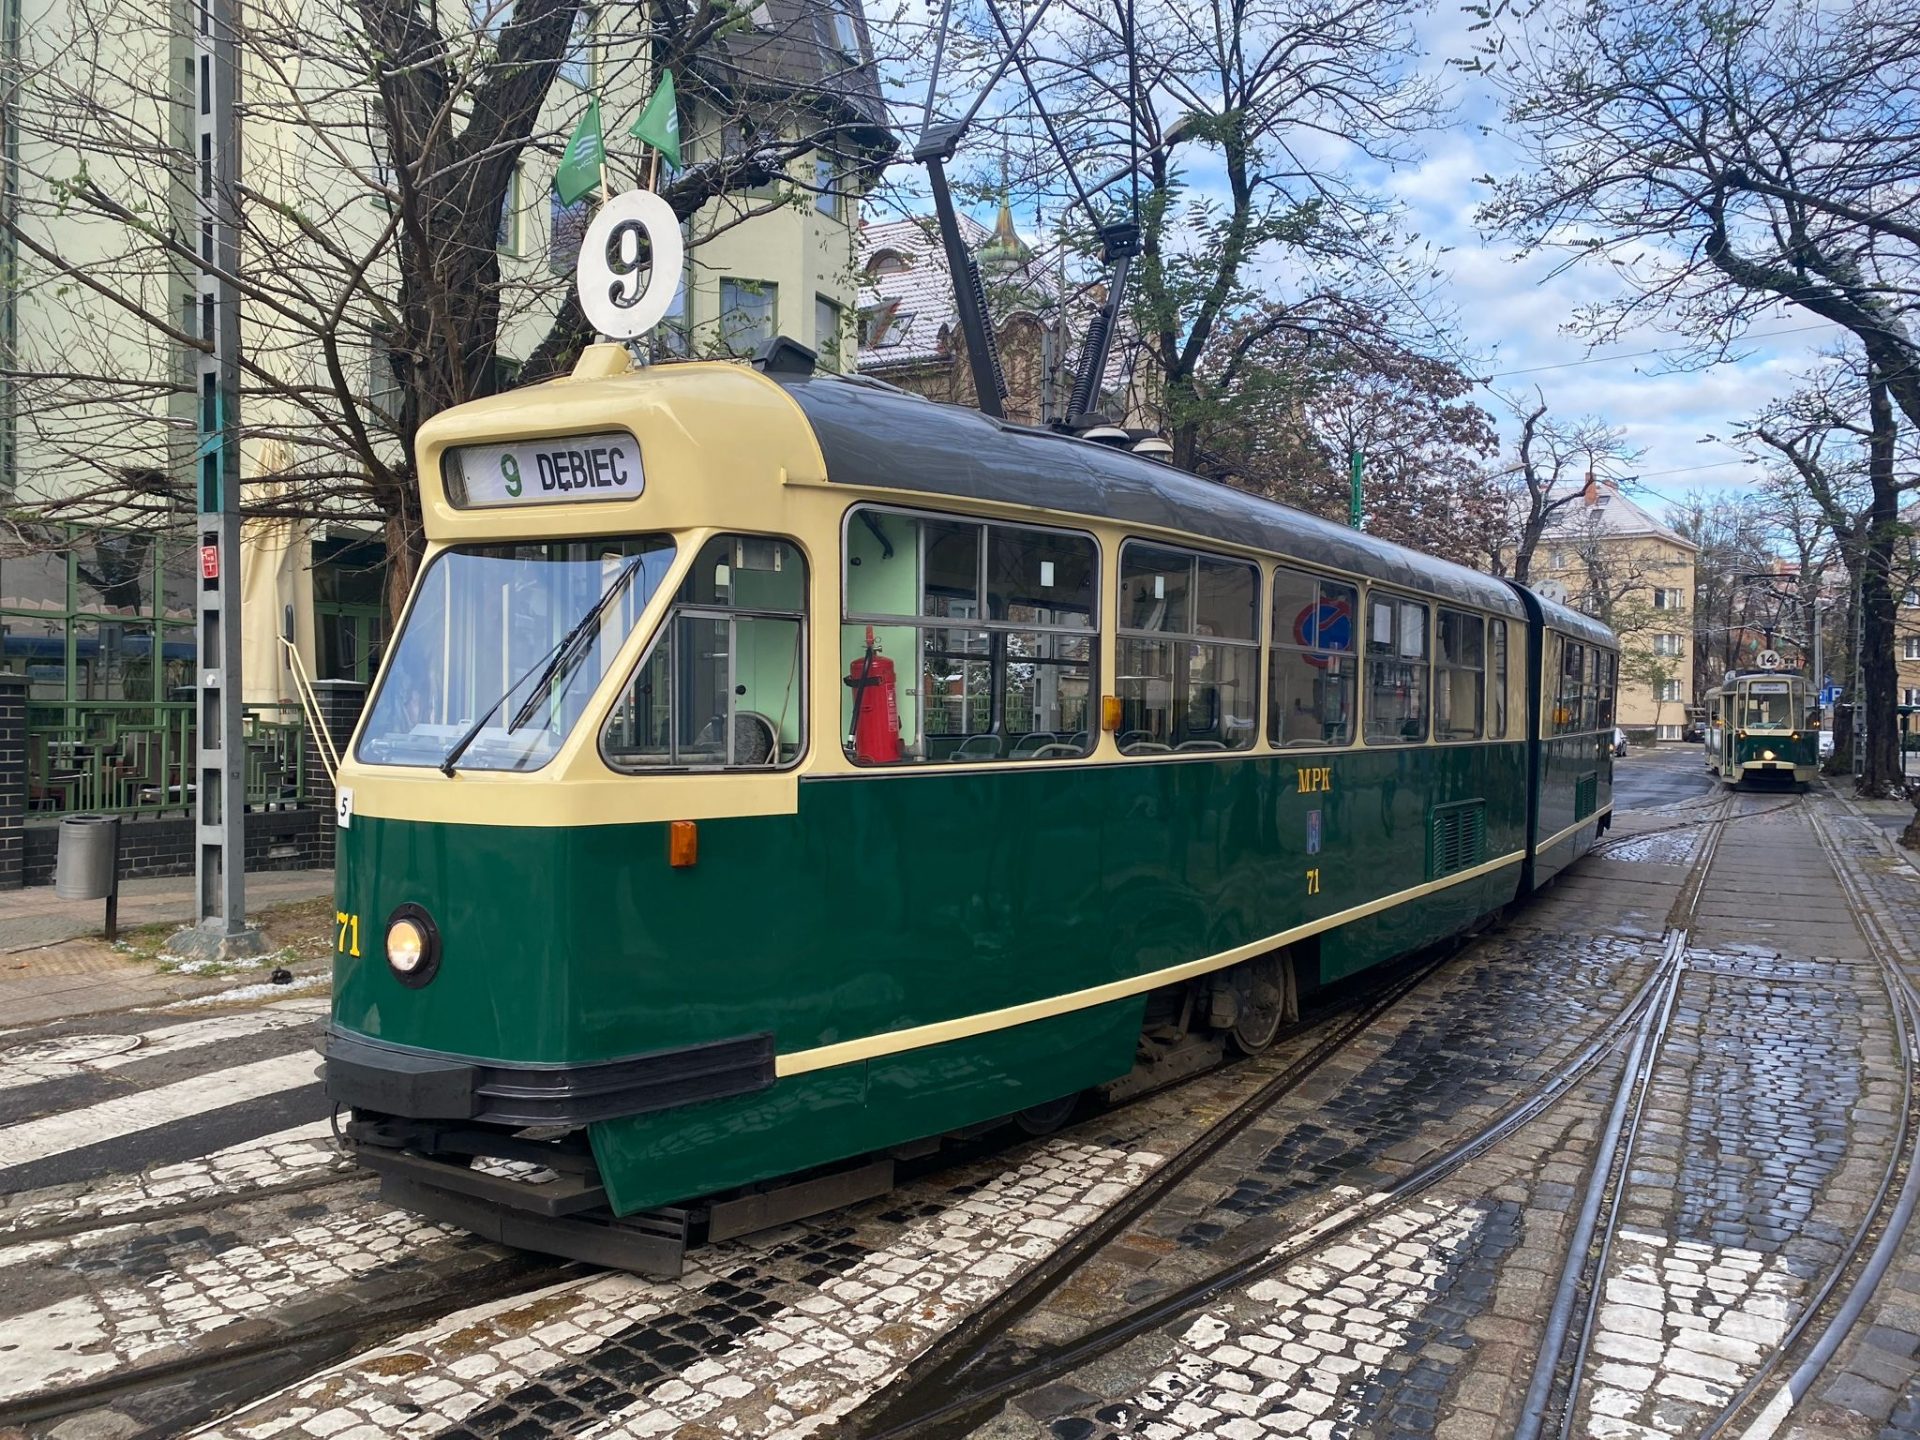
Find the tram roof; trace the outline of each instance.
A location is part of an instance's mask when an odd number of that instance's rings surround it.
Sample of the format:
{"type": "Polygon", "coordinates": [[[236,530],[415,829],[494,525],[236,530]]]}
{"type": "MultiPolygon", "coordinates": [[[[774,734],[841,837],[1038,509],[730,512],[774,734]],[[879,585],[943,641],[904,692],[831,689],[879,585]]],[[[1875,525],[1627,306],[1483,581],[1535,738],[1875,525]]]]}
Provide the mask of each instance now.
{"type": "Polygon", "coordinates": [[[1535,594],[1545,621],[1550,627],[1609,649],[1618,647],[1618,637],[1606,626],[1596,619],[1565,605],[1535,594]]]}
{"type": "MultiPolygon", "coordinates": [[[[1268,551],[1507,615],[1523,617],[1520,598],[1501,580],[1111,447],[1052,431],[1009,424],[970,409],[935,402],[876,382],[839,377],[774,375],[799,405],[815,432],[831,481],[1038,507],[1061,512],[1137,523],[1268,551]]],[[[1611,645],[1613,636],[1588,618],[1542,601],[1558,625],[1561,613],[1572,619],[1559,628],[1596,631],[1611,645]]]]}

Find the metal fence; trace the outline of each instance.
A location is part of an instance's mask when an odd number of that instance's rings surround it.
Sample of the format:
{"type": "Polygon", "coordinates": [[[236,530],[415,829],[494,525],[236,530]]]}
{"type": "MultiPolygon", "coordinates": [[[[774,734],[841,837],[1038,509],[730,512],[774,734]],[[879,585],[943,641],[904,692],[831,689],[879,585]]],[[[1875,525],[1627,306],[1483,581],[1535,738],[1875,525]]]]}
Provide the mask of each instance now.
{"type": "MultiPolygon", "coordinates": [[[[26,743],[27,808],[30,816],[83,812],[129,814],[192,813],[196,745],[195,702],[87,701],[55,702],[30,701],[27,708],[26,743]]],[[[252,810],[292,808],[307,803],[308,758],[305,727],[298,705],[259,705],[245,707],[245,806],[252,810]]]]}

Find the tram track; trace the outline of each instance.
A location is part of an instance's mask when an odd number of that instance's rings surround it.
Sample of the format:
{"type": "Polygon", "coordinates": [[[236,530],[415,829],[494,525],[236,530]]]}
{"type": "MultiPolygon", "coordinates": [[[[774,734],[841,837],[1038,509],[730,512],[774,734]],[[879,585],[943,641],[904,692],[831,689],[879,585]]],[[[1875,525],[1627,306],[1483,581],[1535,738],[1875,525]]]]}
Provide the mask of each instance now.
{"type": "Polygon", "coordinates": [[[1738,1433],[1742,1440],[1769,1440],[1809,1391],[1856,1326],[1878,1284],[1895,1259],[1920,1201],[1920,1090],[1915,1081],[1916,1064],[1920,1064],[1920,996],[1902,966],[1897,945],[1866,898],[1858,878],[1844,862],[1823,820],[1809,807],[1807,821],[1838,882],[1879,969],[1895,1025],[1902,1076],[1901,1125],[1889,1152],[1889,1162],[1871,1204],[1842,1254],[1779,1341],[1733,1397],[1702,1431],[1702,1440],[1738,1433]],[[1794,1369],[1761,1406],[1754,1407],[1769,1381],[1803,1344],[1807,1346],[1794,1369]],[[1751,1410],[1752,1417],[1744,1430],[1733,1428],[1751,1410]],[[1817,1336],[1807,1343],[1816,1323],[1824,1320],[1817,1336]]]}
{"type": "MultiPolygon", "coordinates": [[[[1393,1184],[1299,1227],[1259,1252],[1242,1256],[1169,1294],[1134,1307],[1112,1321],[1066,1343],[1001,1355],[993,1348],[1041,1298],[1013,1289],[919,1357],[890,1385],[847,1418],[844,1432],[855,1440],[960,1436],[976,1428],[1012,1398],[1070,1373],[1140,1336],[1170,1325],[1218,1297],[1307,1259],[1352,1231],[1436,1185],[1550,1111],[1577,1088],[1624,1041],[1630,1046],[1670,1015],[1678,968],[1685,954],[1684,931],[1674,922],[1697,909],[1721,831],[1736,800],[1732,791],[1717,800],[1706,844],[1695,854],[1669,917],[1661,960],[1628,1000],[1588,1041],[1473,1134],[1453,1144],[1393,1184]]],[[[1101,1221],[1062,1266],[1080,1269],[1126,1226],[1101,1221]]],[[[1035,1284],[1050,1292],[1066,1277],[1048,1274],[1035,1284]]],[[[1129,1221],[1149,1211],[1150,1204],[1130,1207],[1129,1221]]]]}
{"type": "MultiPolygon", "coordinates": [[[[1920,1166],[1915,1165],[1915,1061],[1920,1055],[1920,998],[1898,965],[1889,939],[1865,904],[1857,882],[1841,862],[1817,815],[1808,806],[1807,819],[1874,956],[1894,1023],[1902,1085],[1899,1124],[1873,1198],[1839,1254],[1777,1341],[1769,1346],[1743,1384],[1699,1432],[1701,1440],[1738,1433],[1744,1440],[1761,1440],[1773,1434],[1838,1349],[1894,1255],[1920,1194],[1920,1166]],[[1734,1428],[1824,1314],[1829,1319],[1801,1362],[1744,1431],[1734,1428]],[[1849,1275],[1853,1279],[1844,1298],[1837,1295],[1849,1275]]],[[[1712,857],[1698,870],[1699,886],[1675,903],[1663,958],[1664,1004],[1642,1020],[1591,1170],[1525,1401],[1514,1432],[1516,1440],[1567,1440],[1578,1432],[1583,1385],[1646,1104],[1687,968],[1687,943],[1712,857]]],[[[1727,818],[1752,819],[1787,807],[1777,805],[1727,818]]]]}

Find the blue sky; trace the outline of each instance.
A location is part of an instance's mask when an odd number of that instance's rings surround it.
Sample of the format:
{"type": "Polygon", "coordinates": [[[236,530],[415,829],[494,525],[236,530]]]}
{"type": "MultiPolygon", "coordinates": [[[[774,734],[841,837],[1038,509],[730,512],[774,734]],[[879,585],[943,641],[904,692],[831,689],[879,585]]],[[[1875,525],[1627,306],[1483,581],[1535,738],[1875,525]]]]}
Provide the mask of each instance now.
{"type": "MultiPolygon", "coordinates": [[[[1644,453],[1622,470],[1642,477],[1636,493],[1655,513],[1690,491],[1748,487],[1757,473],[1732,446],[1703,438],[1727,435],[1769,400],[1790,390],[1837,332],[1802,311],[1784,310],[1757,325],[1735,359],[1704,369],[1675,371],[1676,336],[1648,324],[1598,348],[1565,328],[1577,307],[1610,297],[1618,283],[1606,267],[1587,262],[1554,273],[1562,257],[1547,254],[1517,260],[1512,244],[1480,235],[1473,214],[1485,192],[1475,176],[1508,173],[1523,162],[1519,151],[1502,133],[1498,104],[1487,82],[1445,63],[1469,53],[1471,20],[1453,0],[1439,0],[1418,22],[1425,71],[1446,84],[1455,102],[1450,123],[1419,141],[1420,158],[1389,169],[1335,140],[1307,135],[1289,138],[1296,152],[1323,174],[1345,176],[1356,188],[1388,197],[1402,209],[1403,225],[1443,251],[1435,260],[1442,275],[1420,302],[1446,338],[1441,346],[1491,382],[1478,395],[1510,440],[1519,430],[1511,402],[1533,405],[1536,389],[1558,416],[1571,420],[1590,415],[1625,431],[1625,444],[1644,453]]],[[[1190,182],[1205,187],[1209,165],[1204,153],[1188,149],[1180,157],[1190,182]]],[[[899,109],[903,130],[917,130],[920,87],[910,87],[914,104],[899,109]]],[[[991,145],[992,103],[967,148],[991,145]]],[[[1018,104],[1017,81],[1009,81],[995,99],[1018,104]]],[[[1020,216],[1024,233],[1037,239],[1030,207],[1020,216]]]]}

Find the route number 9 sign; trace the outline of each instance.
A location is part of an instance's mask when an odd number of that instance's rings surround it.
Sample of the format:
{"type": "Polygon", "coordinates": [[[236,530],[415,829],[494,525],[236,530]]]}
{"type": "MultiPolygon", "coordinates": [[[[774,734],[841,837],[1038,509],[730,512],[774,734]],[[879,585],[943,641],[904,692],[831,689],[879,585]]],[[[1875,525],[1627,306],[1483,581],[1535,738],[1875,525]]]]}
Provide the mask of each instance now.
{"type": "Polygon", "coordinates": [[[678,219],[663,198],[649,191],[628,191],[603,205],[592,221],[582,242],[576,267],[576,285],[583,312],[600,334],[614,340],[635,340],[649,331],[665,316],[678,289],[683,272],[684,243],[678,219]]]}

